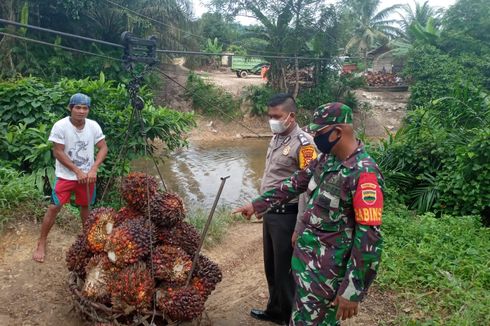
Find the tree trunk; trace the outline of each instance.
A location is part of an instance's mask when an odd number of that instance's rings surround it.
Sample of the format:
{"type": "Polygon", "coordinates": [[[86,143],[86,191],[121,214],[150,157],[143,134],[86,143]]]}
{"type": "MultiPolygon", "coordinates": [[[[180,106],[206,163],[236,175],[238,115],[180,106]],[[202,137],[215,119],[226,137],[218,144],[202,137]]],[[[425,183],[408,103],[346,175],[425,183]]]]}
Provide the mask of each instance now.
{"type": "Polygon", "coordinates": [[[299,68],[298,59],[296,55],[295,60],[295,87],[293,93],[293,98],[297,99],[296,98],[299,92],[299,68]]]}

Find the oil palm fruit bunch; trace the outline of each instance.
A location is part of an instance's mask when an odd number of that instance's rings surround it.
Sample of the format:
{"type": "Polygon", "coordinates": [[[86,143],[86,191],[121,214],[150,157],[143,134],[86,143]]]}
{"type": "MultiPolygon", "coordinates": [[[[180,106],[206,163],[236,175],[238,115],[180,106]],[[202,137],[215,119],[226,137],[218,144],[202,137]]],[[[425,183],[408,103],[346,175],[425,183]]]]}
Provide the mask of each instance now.
{"type": "Polygon", "coordinates": [[[150,239],[154,239],[153,233],[154,229],[150,222],[144,219],[136,219],[134,220],[128,220],[122,223],[120,226],[116,227],[108,238],[105,246],[105,250],[110,261],[119,266],[123,266],[128,264],[132,264],[142,259],[149,254],[150,246],[152,245],[150,239]]]}
{"type": "Polygon", "coordinates": [[[170,246],[164,245],[166,246],[158,246],[153,253],[152,258],[154,269],[154,274],[156,278],[177,285],[182,285],[186,282],[192,266],[192,261],[189,255],[179,247],[170,246]]]}
{"type": "Polygon", "coordinates": [[[109,277],[109,271],[104,268],[106,266],[103,260],[107,257],[103,254],[99,254],[92,257],[88,263],[86,267],[86,276],[84,285],[82,290],[82,294],[86,297],[92,299],[102,302],[109,302],[108,284],[107,283],[109,277]]]}
{"type": "Polygon", "coordinates": [[[210,288],[207,286],[202,278],[196,276],[192,278],[191,281],[190,285],[203,297],[204,301],[206,301],[211,292],[210,288]]]}
{"type": "Polygon", "coordinates": [[[147,174],[138,172],[133,172],[128,175],[123,181],[121,188],[122,196],[127,203],[138,210],[143,210],[147,205],[149,199],[150,199],[157,193],[158,185],[156,178],[147,174]]]}
{"type": "Polygon", "coordinates": [[[115,219],[115,226],[118,226],[124,222],[124,221],[138,219],[143,217],[143,213],[133,208],[129,207],[122,207],[117,213],[115,219]]]}
{"type": "Polygon", "coordinates": [[[200,240],[200,236],[198,232],[195,227],[184,221],[182,221],[177,223],[174,227],[168,228],[160,228],[157,232],[157,237],[159,242],[165,245],[169,245],[176,246],[181,248],[190,255],[193,256],[197,250],[200,240]]]}
{"type": "Polygon", "coordinates": [[[136,310],[140,311],[150,307],[153,296],[155,284],[150,271],[143,262],[139,262],[128,266],[113,275],[113,277],[108,284],[108,288],[111,295],[112,303],[114,307],[128,311],[136,310]]]}
{"type": "Polygon", "coordinates": [[[85,277],[85,268],[89,261],[93,255],[91,251],[88,248],[85,234],[79,234],[75,241],[68,250],[66,254],[66,260],[67,266],[69,271],[73,271],[78,275],[83,278],[85,277]]]}
{"type": "Polygon", "coordinates": [[[92,210],[90,214],[85,227],[87,234],[87,242],[89,247],[94,253],[98,253],[103,251],[106,242],[109,234],[112,232],[116,215],[116,212],[111,208],[97,208],[92,210]]]}
{"type": "MultiPolygon", "coordinates": [[[[178,195],[171,193],[158,193],[150,199],[149,207],[150,213],[150,217],[157,227],[173,227],[177,223],[183,220],[185,216],[185,210],[184,205],[182,199],[178,195]]],[[[146,207],[144,212],[147,212],[148,207],[146,207]]],[[[144,214],[147,216],[147,213],[144,214]]]]}
{"type": "Polygon", "coordinates": [[[165,287],[158,290],[156,298],[157,300],[157,307],[163,311],[165,317],[173,321],[190,321],[200,316],[204,310],[204,300],[200,294],[192,287],[183,287],[179,288],[165,287]]]}
{"type": "Polygon", "coordinates": [[[202,280],[202,282],[206,290],[206,293],[211,293],[215,289],[217,284],[222,281],[222,274],[220,269],[218,265],[205,256],[200,255],[198,260],[197,267],[194,273],[193,277],[197,277],[202,280]]]}

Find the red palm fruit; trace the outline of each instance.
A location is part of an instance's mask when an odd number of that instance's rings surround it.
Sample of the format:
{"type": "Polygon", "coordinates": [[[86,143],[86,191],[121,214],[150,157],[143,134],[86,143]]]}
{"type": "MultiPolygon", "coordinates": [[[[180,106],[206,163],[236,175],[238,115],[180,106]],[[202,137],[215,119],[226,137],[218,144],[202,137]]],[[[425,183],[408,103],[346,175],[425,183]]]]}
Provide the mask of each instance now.
{"type": "Polygon", "coordinates": [[[193,276],[199,277],[202,281],[206,289],[206,292],[210,294],[215,289],[217,284],[222,281],[222,274],[219,266],[208,258],[202,255],[200,255],[198,260],[197,267],[195,271],[193,276]]]}
{"type": "Polygon", "coordinates": [[[202,279],[198,277],[193,277],[191,281],[191,285],[203,298],[205,302],[211,293],[210,289],[206,285],[202,279]]]}
{"type": "Polygon", "coordinates": [[[122,207],[117,213],[115,219],[115,226],[117,226],[121,225],[124,221],[142,218],[144,214],[133,208],[129,207],[122,207]]]}
{"type": "Polygon", "coordinates": [[[150,221],[143,219],[138,219],[134,220],[127,220],[113,230],[112,234],[108,238],[105,247],[109,260],[118,266],[122,266],[135,263],[149,254],[151,243],[150,239],[154,239],[154,228],[150,221]]]}
{"type": "Polygon", "coordinates": [[[200,235],[196,229],[191,225],[184,221],[182,221],[177,223],[174,227],[170,228],[160,228],[157,232],[157,236],[159,243],[166,245],[170,245],[182,248],[185,251],[190,255],[193,256],[197,250],[200,240],[200,235]]]}
{"type": "Polygon", "coordinates": [[[109,295],[107,282],[109,277],[110,277],[108,271],[104,267],[104,259],[107,257],[103,254],[99,254],[92,257],[88,263],[86,267],[86,277],[84,285],[82,289],[82,294],[86,297],[97,301],[104,302],[109,302],[109,295]]]}
{"type": "MultiPolygon", "coordinates": [[[[185,210],[183,202],[181,198],[175,194],[169,193],[158,193],[152,198],[151,198],[149,207],[150,211],[150,217],[157,227],[172,227],[177,223],[183,220],[185,216],[185,210]]],[[[149,208],[145,208],[146,213],[149,208]]],[[[144,214],[147,216],[147,213],[144,214]]]]}
{"type": "Polygon", "coordinates": [[[93,255],[91,251],[87,248],[86,235],[84,234],[79,234],[74,242],[68,250],[66,254],[66,260],[67,266],[69,271],[73,271],[79,276],[83,278],[85,277],[85,268],[89,261],[93,255]]]}
{"type": "Polygon", "coordinates": [[[138,172],[131,173],[123,180],[121,192],[124,199],[130,206],[135,208],[138,210],[143,210],[147,205],[149,197],[151,199],[156,193],[158,188],[158,184],[156,178],[147,174],[138,172]]]}
{"type": "Polygon", "coordinates": [[[108,236],[112,231],[114,224],[116,213],[113,208],[97,208],[92,210],[90,214],[85,227],[87,234],[87,240],[88,246],[92,252],[96,253],[104,251],[104,247],[107,240],[108,236]]]}
{"type": "Polygon", "coordinates": [[[204,300],[193,287],[188,287],[174,288],[167,287],[157,290],[157,307],[163,311],[165,318],[175,322],[178,321],[190,321],[200,316],[204,310],[204,300]]]}
{"type": "Polygon", "coordinates": [[[153,253],[153,260],[152,258],[155,278],[178,285],[183,285],[187,279],[192,266],[192,261],[190,256],[180,248],[171,246],[158,246],[153,253]]]}
{"type": "Polygon", "coordinates": [[[136,310],[141,311],[150,307],[153,296],[155,284],[150,272],[144,263],[140,262],[129,266],[114,274],[108,284],[108,288],[111,295],[112,303],[114,307],[127,311],[136,310]]]}

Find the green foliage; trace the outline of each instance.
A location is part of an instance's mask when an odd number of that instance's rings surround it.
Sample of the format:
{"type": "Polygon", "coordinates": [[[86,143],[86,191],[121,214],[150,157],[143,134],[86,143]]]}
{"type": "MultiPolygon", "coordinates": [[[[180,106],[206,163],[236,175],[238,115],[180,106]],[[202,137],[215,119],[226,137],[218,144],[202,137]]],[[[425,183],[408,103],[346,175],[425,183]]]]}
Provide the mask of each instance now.
{"type": "Polygon", "coordinates": [[[320,105],[331,102],[341,101],[356,109],[358,105],[358,101],[352,91],[354,89],[360,88],[366,85],[365,79],[361,76],[357,76],[354,74],[346,74],[339,76],[335,72],[331,71],[328,73],[324,73],[319,83],[315,86],[311,88],[303,90],[298,96],[297,100],[299,107],[309,111],[313,111],[320,105]]]}
{"type": "MultiPolygon", "coordinates": [[[[120,43],[120,36],[123,31],[130,31],[136,35],[143,37],[155,34],[160,48],[199,50],[199,44],[194,37],[189,37],[193,30],[191,3],[187,0],[130,0],[115,1],[120,5],[150,18],[150,20],[129,12],[106,1],[82,0],[30,0],[28,1],[3,1],[0,5],[0,17],[6,19],[12,19],[56,30],[116,43],[120,43]],[[164,22],[164,25],[155,23],[154,20],[164,22]]],[[[113,80],[126,76],[119,62],[64,50],[5,37],[0,47],[0,77],[13,77],[19,74],[26,76],[35,76],[55,81],[63,77],[76,78],[96,77],[101,70],[113,80]]],[[[119,58],[123,55],[121,50],[106,46],[101,46],[67,37],[55,37],[51,34],[20,28],[7,27],[9,32],[52,43],[119,58]]]]}
{"type": "Polygon", "coordinates": [[[252,105],[251,114],[257,116],[262,116],[267,114],[268,108],[267,104],[270,98],[273,96],[274,92],[270,87],[266,86],[255,86],[251,85],[253,86],[248,86],[242,94],[242,97],[246,100],[250,101],[252,105]]]}
{"type": "MultiPolygon", "coordinates": [[[[119,150],[123,147],[132,109],[129,103],[129,97],[125,86],[105,79],[105,75],[101,73],[98,79],[93,80],[89,79],[77,80],[64,79],[54,84],[34,78],[24,78],[0,83],[0,137],[0,160],[7,162],[9,167],[39,175],[46,175],[54,164],[51,154],[51,144],[47,140],[52,124],[63,117],[69,115],[67,104],[71,95],[77,92],[83,92],[93,98],[89,118],[98,122],[104,131],[109,148],[109,154],[103,166],[99,171],[98,182],[99,186],[106,182],[116,161],[119,150]]],[[[186,145],[182,135],[195,125],[191,114],[177,112],[167,108],[155,106],[147,89],[143,88],[142,93],[146,103],[142,114],[146,134],[149,140],[148,153],[154,152],[157,144],[163,144],[163,150],[170,151],[186,145]]],[[[127,146],[128,161],[144,155],[145,141],[140,135],[140,123],[134,122],[129,128],[129,135],[127,146]]]]}
{"type": "MultiPolygon", "coordinates": [[[[477,216],[454,217],[446,216],[438,219],[431,213],[415,216],[410,213],[405,206],[390,203],[385,207],[382,227],[384,246],[379,274],[376,282],[384,289],[397,292],[399,310],[409,308],[408,313],[398,317],[394,324],[413,325],[488,325],[490,321],[490,307],[487,303],[490,299],[490,250],[490,229],[482,227],[477,216]]],[[[391,196],[398,196],[395,192],[391,196]]]]}
{"type": "Polygon", "coordinates": [[[24,202],[28,202],[37,205],[43,200],[43,195],[41,190],[35,186],[35,176],[31,175],[26,175],[13,169],[4,167],[0,167],[0,193],[0,231],[1,231],[5,223],[12,219],[15,214],[15,212],[18,208],[19,203],[24,202]]]}
{"type": "Polygon", "coordinates": [[[38,200],[42,199],[42,193],[34,184],[34,176],[30,175],[25,175],[22,173],[10,168],[0,167],[0,185],[2,189],[0,193],[0,209],[9,209],[14,207],[19,202],[30,199],[34,200],[38,200]]]}
{"type": "MultiPolygon", "coordinates": [[[[221,242],[229,227],[236,223],[236,220],[231,213],[231,208],[222,206],[217,208],[215,212],[206,236],[204,244],[208,248],[221,242]]],[[[208,212],[201,208],[193,207],[188,214],[188,222],[194,226],[201,233],[204,228],[208,218],[209,212],[208,212]]]]}
{"type": "Polygon", "coordinates": [[[490,116],[490,103],[486,94],[468,85],[461,85],[458,87],[454,86],[451,96],[429,102],[408,112],[405,123],[396,135],[381,143],[379,149],[372,151],[385,174],[387,182],[403,193],[408,204],[422,212],[431,210],[448,212],[454,214],[479,214],[490,201],[490,168],[488,164],[488,139],[490,116]]]}
{"type": "Polygon", "coordinates": [[[410,88],[411,92],[410,103],[410,107],[422,106],[426,105],[431,100],[446,96],[451,93],[457,81],[461,80],[463,73],[461,67],[457,64],[453,58],[434,47],[427,45],[413,48],[409,55],[404,74],[414,81],[410,88]]]}
{"type": "Polygon", "coordinates": [[[239,45],[233,44],[226,48],[226,52],[234,53],[235,55],[239,56],[243,56],[247,55],[247,50],[243,47],[239,45]]]}
{"type": "Polygon", "coordinates": [[[234,99],[232,95],[221,88],[211,83],[206,81],[201,77],[194,73],[190,73],[187,80],[187,90],[185,94],[186,98],[191,99],[192,101],[193,108],[201,112],[206,115],[213,116],[219,116],[225,120],[234,118],[239,113],[240,103],[239,101],[234,99]]]}

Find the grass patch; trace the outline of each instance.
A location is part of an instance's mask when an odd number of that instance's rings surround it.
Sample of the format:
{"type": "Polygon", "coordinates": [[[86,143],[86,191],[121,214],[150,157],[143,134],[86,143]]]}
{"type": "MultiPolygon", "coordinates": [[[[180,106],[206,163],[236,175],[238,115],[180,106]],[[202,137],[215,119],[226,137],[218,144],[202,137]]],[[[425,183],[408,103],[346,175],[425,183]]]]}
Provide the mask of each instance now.
{"type": "Polygon", "coordinates": [[[399,293],[399,305],[402,311],[409,311],[404,315],[400,316],[394,324],[409,325],[490,325],[490,245],[490,229],[483,227],[477,216],[454,217],[449,215],[438,219],[432,214],[412,215],[404,205],[386,205],[383,226],[384,246],[383,259],[377,281],[381,288],[399,293]]]}
{"type": "Polygon", "coordinates": [[[234,98],[232,94],[210,82],[206,81],[195,73],[191,72],[188,77],[186,87],[187,85],[187,90],[185,93],[185,97],[191,100],[193,108],[200,111],[205,115],[213,117],[219,117],[226,121],[232,120],[234,118],[240,113],[240,101],[234,98]]]}
{"type": "Polygon", "coordinates": [[[12,169],[1,167],[0,172],[0,231],[2,230],[5,224],[9,221],[21,218],[32,218],[38,215],[42,206],[43,198],[43,194],[42,193],[35,184],[35,177],[32,175],[25,175],[12,169]]]}
{"type": "MultiPolygon", "coordinates": [[[[229,227],[233,224],[237,222],[236,218],[231,214],[231,209],[226,207],[218,207],[215,212],[205,240],[204,245],[207,249],[221,242],[229,227]]],[[[188,211],[187,218],[188,222],[198,229],[199,232],[202,232],[206,223],[210,211],[199,208],[193,208],[188,211]]]]}

